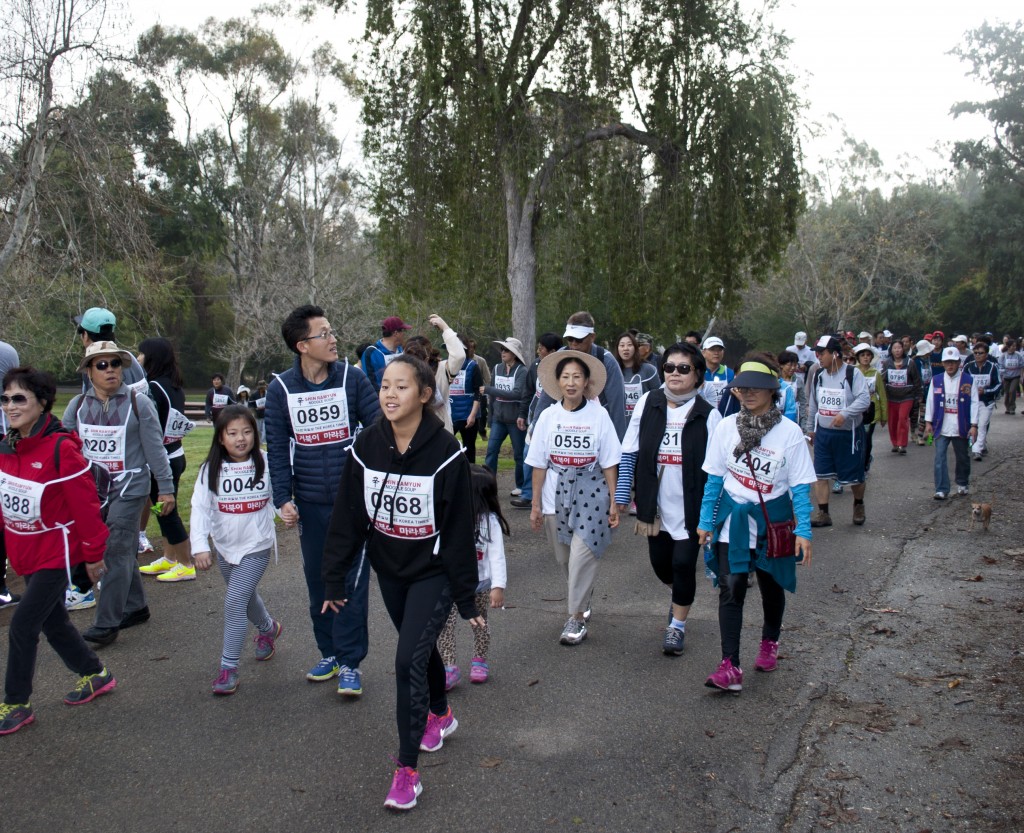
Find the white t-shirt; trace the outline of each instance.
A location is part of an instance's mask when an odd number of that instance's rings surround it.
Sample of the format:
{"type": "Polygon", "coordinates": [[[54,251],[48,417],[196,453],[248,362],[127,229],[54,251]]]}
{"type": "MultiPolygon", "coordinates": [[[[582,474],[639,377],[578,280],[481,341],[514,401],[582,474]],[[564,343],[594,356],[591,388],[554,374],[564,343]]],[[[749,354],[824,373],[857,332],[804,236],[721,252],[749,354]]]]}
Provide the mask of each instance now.
{"type": "MultiPolygon", "coordinates": [[[[608,413],[597,400],[589,400],[579,411],[568,411],[558,402],[549,407],[538,417],[526,462],[535,469],[546,470],[550,463],[581,468],[591,468],[595,465],[601,469],[617,466],[621,459],[621,445],[608,413]]],[[[545,479],[542,495],[542,512],[549,515],[555,513],[555,497],[557,477],[550,476],[545,479]]]]}
{"type": "MultiPolygon", "coordinates": [[[[674,408],[670,404],[667,408],[666,426],[658,456],[658,467],[663,467],[658,488],[658,510],[662,523],[662,528],[675,540],[685,540],[689,537],[685,524],[685,512],[683,500],[682,437],[683,426],[693,407],[697,397],[674,408]]],[[[639,428],[649,394],[645,393],[637,404],[623,440],[623,453],[637,453],[639,449],[639,428]]],[[[722,421],[721,413],[714,409],[707,417],[709,445],[716,425],[722,421]]]]}
{"type": "MultiPolygon", "coordinates": [[[[785,494],[792,486],[815,483],[817,479],[808,445],[802,431],[796,423],[784,419],[768,432],[751,453],[754,477],[747,465],[745,455],[736,460],[733,451],[739,442],[739,434],[736,424],[737,414],[724,418],[710,439],[703,469],[709,474],[724,477],[724,489],[735,501],[758,504],[758,494],[754,486],[761,492],[766,502],[785,494]]],[[[729,520],[727,517],[720,538],[724,543],[729,541],[729,520]]],[[[756,535],[756,521],[750,517],[750,534],[752,543],[756,535]]]]}

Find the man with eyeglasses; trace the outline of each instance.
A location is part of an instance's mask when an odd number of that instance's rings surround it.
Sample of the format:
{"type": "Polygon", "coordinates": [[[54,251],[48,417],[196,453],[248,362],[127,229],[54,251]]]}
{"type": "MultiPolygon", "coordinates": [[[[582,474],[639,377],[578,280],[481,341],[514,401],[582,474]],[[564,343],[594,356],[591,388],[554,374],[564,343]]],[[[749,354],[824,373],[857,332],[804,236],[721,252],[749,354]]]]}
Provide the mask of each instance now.
{"type": "Polygon", "coordinates": [[[814,488],[817,507],[812,514],[811,525],[817,527],[832,526],[829,510],[830,480],[851,485],[854,498],[853,523],[862,526],[866,520],[864,503],[865,483],[865,433],[862,422],[870,403],[870,394],[865,377],[854,366],[844,366],[842,346],[838,338],[824,334],[814,347],[819,366],[812,371],[807,387],[809,437],[814,447],[814,465],[817,478],[814,488]]]}
{"type": "Polygon", "coordinates": [[[322,658],[305,674],[309,681],[326,681],[339,676],[338,694],[355,697],[362,693],[360,666],[368,651],[368,599],[369,567],[363,553],[346,577],[348,603],[338,613],[322,612],[325,595],[322,561],[325,539],[339,483],[357,427],[370,425],[381,413],[377,395],[362,369],[338,358],[337,336],[321,307],[307,304],[292,311],[281,324],[282,339],[295,356],[292,368],[274,377],[267,390],[264,420],[274,503],[287,527],[298,527],[313,633],[322,658]]]}
{"type": "Polygon", "coordinates": [[[386,317],[381,323],[382,337],[376,343],[366,348],[361,357],[362,369],[371,382],[375,390],[379,392],[384,371],[387,366],[395,357],[403,352],[406,333],[412,328],[397,316],[386,317]]]}
{"type": "Polygon", "coordinates": [[[116,639],[120,631],[147,622],[150,617],[137,560],[139,522],[143,508],[150,497],[151,475],[157,482],[161,513],[166,515],[174,509],[175,501],[172,472],[163,444],[163,427],[155,405],[150,398],[138,394],[123,382],[123,370],[130,365],[131,354],[110,341],[100,341],[89,345],[79,371],[89,376],[89,390],[71,399],[61,419],[63,427],[80,434],[86,459],[108,470],[111,480],[105,521],[109,531],[104,560],[107,570],[98,602],[94,625],[81,634],[85,640],[98,645],[107,645],[116,639]]]}
{"type": "Polygon", "coordinates": [[[734,377],[734,371],[722,363],[725,349],[724,343],[720,338],[711,336],[705,339],[702,345],[702,354],[706,364],[705,379],[704,384],[700,390],[700,395],[708,401],[714,408],[718,408],[727,387],[734,377]]]}
{"type": "Polygon", "coordinates": [[[977,437],[972,447],[974,461],[980,462],[987,453],[987,434],[996,403],[1003,391],[998,366],[989,356],[989,344],[987,336],[979,335],[972,348],[973,362],[967,362],[964,366],[972,378],[979,402],[977,427],[977,437]]]}

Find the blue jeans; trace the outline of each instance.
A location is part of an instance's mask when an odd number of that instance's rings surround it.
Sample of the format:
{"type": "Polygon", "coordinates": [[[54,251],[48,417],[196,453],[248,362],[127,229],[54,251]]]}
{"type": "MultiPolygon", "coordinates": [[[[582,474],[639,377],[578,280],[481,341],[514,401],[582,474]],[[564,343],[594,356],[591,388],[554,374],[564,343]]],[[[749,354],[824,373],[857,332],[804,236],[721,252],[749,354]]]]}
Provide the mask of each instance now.
{"type": "Polygon", "coordinates": [[[515,465],[515,483],[517,488],[524,488],[524,471],[523,466],[526,431],[522,430],[514,423],[506,423],[495,420],[491,424],[485,464],[491,471],[497,473],[498,469],[498,457],[499,451],[506,437],[511,437],[515,465]]]}
{"type": "Polygon", "coordinates": [[[955,457],[955,479],[958,486],[967,487],[971,468],[968,442],[967,438],[936,435],[934,439],[935,454],[934,471],[935,491],[949,493],[950,487],[947,454],[948,447],[952,444],[955,457]]]}
{"type": "MultiPolygon", "coordinates": [[[[521,496],[524,500],[532,501],[533,494],[532,477],[533,467],[525,463],[523,465],[523,482],[521,488],[522,491],[521,496]]],[[[529,451],[529,443],[525,443],[523,456],[525,461],[529,451]]]]}
{"type": "Polygon", "coordinates": [[[334,656],[339,664],[357,669],[368,652],[368,595],[370,567],[364,549],[346,577],[346,595],[349,602],[337,613],[321,612],[325,596],[325,586],[322,574],[322,559],[326,534],[333,507],[328,504],[313,503],[296,499],[295,503],[300,515],[299,531],[304,573],[309,597],[309,609],[316,644],[323,657],[334,656]]]}

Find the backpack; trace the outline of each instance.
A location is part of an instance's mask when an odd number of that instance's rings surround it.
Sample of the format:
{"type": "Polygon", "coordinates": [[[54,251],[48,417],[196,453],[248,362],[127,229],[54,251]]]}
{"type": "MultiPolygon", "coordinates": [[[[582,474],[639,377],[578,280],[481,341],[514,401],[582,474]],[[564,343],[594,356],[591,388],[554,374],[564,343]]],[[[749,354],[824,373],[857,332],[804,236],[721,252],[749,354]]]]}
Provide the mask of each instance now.
{"type": "MultiPolygon", "coordinates": [[[[105,523],[107,514],[112,481],[111,475],[105,467],[86,458],[89,463],[89,470],[95,486],[100,505],[101,517],[105,523]]],[[[70,436],[66,434],[57,438],[54,450],[54,464],[58,475],[60,471],[60,461],[59,450],[61,443],[70,436]]]]}

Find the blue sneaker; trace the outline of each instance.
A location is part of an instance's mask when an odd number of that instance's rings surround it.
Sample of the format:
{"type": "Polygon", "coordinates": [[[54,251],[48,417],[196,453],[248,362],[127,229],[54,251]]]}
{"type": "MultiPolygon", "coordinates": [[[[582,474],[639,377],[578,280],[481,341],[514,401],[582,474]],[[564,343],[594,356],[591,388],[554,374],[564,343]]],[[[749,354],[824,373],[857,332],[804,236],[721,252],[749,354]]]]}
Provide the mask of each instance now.
{"type": "Polygon", "coordinates": [[[328,680],[339,674],[339,666],[334,656],[322,658],[306,675],[306,680],[319,682],[328,680]]]}
{"type": "Polygon", "coordinates": [[[338,695],[347,696],[358,696],[362,694],[361,673],[358,669],[353,669],[343,664],[339,669],[338,695]]]}
{"type": "Polygon", "coordinates": [[[843,494],[844,488],[842,484],[838,480],[834,480],[832,486],[832,494],[843,494]]]}
{"type": "Polygon", "coordinates": [[[82,610],[91,608],[96,606],[96,600],[93,588],[84,594],[73,585],[65,591],[65,606],[67,610],[82,610]]]}

